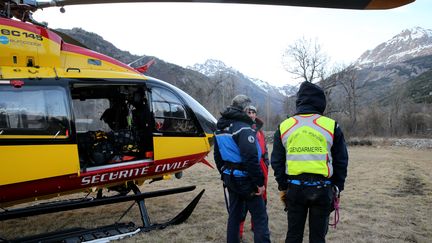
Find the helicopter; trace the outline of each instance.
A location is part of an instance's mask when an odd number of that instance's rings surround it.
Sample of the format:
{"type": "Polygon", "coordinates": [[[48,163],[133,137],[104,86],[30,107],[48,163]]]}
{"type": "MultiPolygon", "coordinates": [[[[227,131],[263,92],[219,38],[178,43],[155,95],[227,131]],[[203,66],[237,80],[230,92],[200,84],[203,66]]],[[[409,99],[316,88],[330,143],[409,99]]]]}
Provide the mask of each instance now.
{"type": "MultiPolygon", "coordinates": [[[[48,28],[46,24],[34,20],[31,13],[49,7],[60,7],[62,12],[67,5],[127,2],[154,2],[158,1],[70,0],[47,1],[25,0],[2,0],[0,4],[0,125],[0,210],[0,220],[5,220],[80,208],[130,201],[136,201],[141,213],[142,227],[135,227],[127,232],[136,232],[137,228],[145,231],[183,222],[189,217],[204,192],[200,192],[189,205],[172,220],[161,224],[155,224],[150,221],[145,205],[146,198],[185,192],[195,190],[194,186],[142,193],[138,187],[146,181],[154,182],[172,176],[181,179],[183,171],[198,163],[203,163],[212,167],[205,157],[210,152],[216,120],[203,106],[182,90],[161,80],[145,75],[145,71],[151,66],[151,62],[135,69],[115,59],[85,48],[71,38],[48,28]],[[97,191],[97,199],[53,203],[15,209],[6,209],[24,202],[50,198],[71,193],[97,191]],[[101,191],[106,188],[119,193],[115,196],[105,197],[101,191]]],[[[271,1],[214,1],[220,3],[243,3],[355,9],[384,9],[398,7],[414,0],[385,1],[381,0],[335,1],[313,0],[275,0],[271,1]]],[[[184,2],[201,2],[197,1],[179,1],[184,2]]]]}

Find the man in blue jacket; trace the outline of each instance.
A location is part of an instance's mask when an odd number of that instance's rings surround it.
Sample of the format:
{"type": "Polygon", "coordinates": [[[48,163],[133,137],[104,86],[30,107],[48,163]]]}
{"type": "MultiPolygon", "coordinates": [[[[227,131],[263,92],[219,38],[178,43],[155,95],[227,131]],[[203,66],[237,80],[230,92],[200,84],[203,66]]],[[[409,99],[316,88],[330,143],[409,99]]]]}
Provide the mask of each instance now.
{"type": "Polygon", "coordinates": [[[214,157],[218,170],[224,183],[228,190],[227,200],[229,215],[227,227],[227,242],[231,243],[240,242],[240,237],[239,232],[243,209],[246,207],[251,213],[254,226],[254,242],[270,242],[270,235],[268,227],[268,218],[264,201],[261,195],[265,192],[264,181],[264,176],[260,167],[259,160],[261,156],[261,152],[256,139],[256,131],[251,127],[254,123],[252,119],[246,114],[246,108],[251,102],[247,96],[243,95],[237,95],[232,101],[231,105],[225,111],[221,113],[222,117],[218,121],[217,126],[217,130],[215,134],[214,157]]]}
{"type": "Polygon", "coordinates": [[[322,115],[326,106],[326,99],[323,90],[318,86],[309,82],[303,82],[297,94],[296,107],[297,113],[293,116],[288,118],[280,124],[274,136],[274,144],[271,159],[271,163],[278,186],[281,198],[287,211],[288,223],[288,230],[285,242],[294,243],[302,243],[305,222],[309,213],[309,242],[325,242],[325,237],[328,229],[329,217],[332,207],[334,192],[343,190],[346,176],[347,176],[348,154],[343,134],[338,124],[332,119],[322,115]]]}

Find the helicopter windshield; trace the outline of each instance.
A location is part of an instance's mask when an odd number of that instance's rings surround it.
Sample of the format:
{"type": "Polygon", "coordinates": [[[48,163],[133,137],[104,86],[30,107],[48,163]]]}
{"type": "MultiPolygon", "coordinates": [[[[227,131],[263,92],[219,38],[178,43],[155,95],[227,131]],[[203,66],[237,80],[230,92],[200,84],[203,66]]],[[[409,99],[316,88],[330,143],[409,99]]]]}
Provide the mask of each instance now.
{"type": "Polygon", "coordinates": [[[174,90],[186,101],[187,105],[191,107],[191,108],[194,112],[197,118],[205,133],[210,134],[212,134],[216,129],[216,123],[217,121],[212,114],[205,109],[202,105],[189,95],[180,89],[170,84],[164,82],[164,84],[169,86],[170,88],[174,90]]]}

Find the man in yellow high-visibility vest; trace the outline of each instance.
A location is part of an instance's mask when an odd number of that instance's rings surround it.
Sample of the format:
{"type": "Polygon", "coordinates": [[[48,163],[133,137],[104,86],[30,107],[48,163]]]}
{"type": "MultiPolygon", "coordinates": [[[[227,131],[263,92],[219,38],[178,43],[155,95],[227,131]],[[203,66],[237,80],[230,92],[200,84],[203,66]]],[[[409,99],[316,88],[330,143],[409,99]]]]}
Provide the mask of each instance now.
{"type": "Polygon", "coordinates": [[[307,216],[309,213],[309,242],[325,242],[325,237],[328,229],[329,217],[332,207],[334,191],[343,191],[346,175],[347,177],[348,154],[343,134],[339,126],[334,120],[322,115],[326,106],[326,99],[323,90],[318,86],[310,82],[303,82],[297,94],[296,107],[296,114],[282,122],[275,133],[273,150],[271,158],[271,163],[280,193],[281,199],[285,205],[288,221],[288,230],[285,242],[296,242],[301,243],[303,240],[304,228],[307,216]]]}

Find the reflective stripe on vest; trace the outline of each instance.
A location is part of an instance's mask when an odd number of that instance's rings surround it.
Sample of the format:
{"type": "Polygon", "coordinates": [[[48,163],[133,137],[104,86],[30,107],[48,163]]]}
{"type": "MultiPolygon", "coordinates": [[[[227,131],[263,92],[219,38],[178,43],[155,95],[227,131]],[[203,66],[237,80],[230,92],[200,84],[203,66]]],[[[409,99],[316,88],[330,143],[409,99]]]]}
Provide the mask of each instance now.
{"type": "Polygon", "coordinates": [[[286,173],[289,175],[298,175],[304,173],[320,174],[326,177],[331,177],[333,173],[331,150],[333,143],[333,137],[335,125],[335,121],[329,118],[316,114],[311,115],[298,115],[287,119],[280,124],[281,140],[287,153],[286,156],[286,173]]]}

